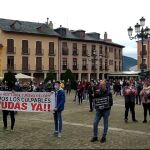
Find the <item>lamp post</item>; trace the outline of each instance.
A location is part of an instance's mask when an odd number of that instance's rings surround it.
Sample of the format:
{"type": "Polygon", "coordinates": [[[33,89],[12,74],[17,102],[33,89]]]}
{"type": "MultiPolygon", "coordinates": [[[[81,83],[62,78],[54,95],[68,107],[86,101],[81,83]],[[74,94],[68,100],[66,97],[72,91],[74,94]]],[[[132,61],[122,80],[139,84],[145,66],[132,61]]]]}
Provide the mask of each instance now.
{"type": "Polygon", "coordinates": [[[93,59],[93,65],[94,69],[93,67],[94,73],[94,79],[96,80],[97,79],[96,74],[96,69],[97,71],[96,67],[96,63],[97,59],[95,58],[97,57],[96,50],[93,50],[93,55],[92,53],[93,59]]]}
{"type": "Polygon", "coordinates": [[[136,35],[134,36],[132,36],[133,30],[131,26],[128,28],[128,32],[129,38],[130,40],[135,39],[141,40],[142,47],[141,56],[142,54],[142,59],[140,67],[141,71],[141,80],[145,78],[144,75],[144,46],[143,44],[145,39],[148,39],[150,36],[150,29],[147,27],[144,28],[145,24],[145,19],[143,16],[140,20],[140,24],[137,23],[135,26],[135,31],[136,35]]]}
{"type": "Polygon", "coordinates": [[[93,78],[95,81],[97,79],[96,72],[97,68],[96,70],[97,60],[99,59],[96,58],[97,56],[95,48],[92,52],[92,55],[91,56],[87,56],[91,58],[87,59],[91,62],[91,71],[92,69],[94,73],[93,78]],[[90,57],[92,56],[92,58],[90,57]]]}

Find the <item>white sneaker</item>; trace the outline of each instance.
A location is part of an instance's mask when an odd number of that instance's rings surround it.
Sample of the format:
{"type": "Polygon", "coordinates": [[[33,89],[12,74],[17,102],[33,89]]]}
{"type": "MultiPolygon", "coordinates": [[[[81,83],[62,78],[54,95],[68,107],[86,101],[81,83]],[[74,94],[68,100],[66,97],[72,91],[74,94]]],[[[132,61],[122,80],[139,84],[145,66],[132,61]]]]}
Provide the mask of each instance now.
{"type": "Polygon", "coordinates": [[[56,136],[58,135],[58,131],[54,131],[53,135],[56,136]]]}
{"type": "Polygon", "coordinates": [[[12,132],[14,132],[14,129],[9,130],[12,132]]]}
{"type": "Polygon", "coordinates": [[[61,138],[61,133],[58,133],[58,137],[61,138]]]}

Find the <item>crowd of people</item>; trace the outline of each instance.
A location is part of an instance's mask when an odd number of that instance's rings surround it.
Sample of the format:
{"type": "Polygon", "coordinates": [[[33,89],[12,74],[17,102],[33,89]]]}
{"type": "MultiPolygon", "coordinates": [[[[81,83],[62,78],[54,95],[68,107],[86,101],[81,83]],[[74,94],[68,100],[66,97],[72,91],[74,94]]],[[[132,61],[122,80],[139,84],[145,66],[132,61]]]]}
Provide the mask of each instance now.
{"type": "MultiPolygon", "coordinates": [[[[102,80],[96,81],[92,80],[89,82],[85,80],[83,81],[76,81],[74,84],[75,95],[73,101],[78,103],[80,106],[84,100],[89,100],[89,112],[93,112],[94,108],[96,110],[95,117],[93,124],[93,136],[90,142],[94,142],[98,140],[98,127],[99,121],[103,118],[104,129],[102,137],[100,141],[102,143],[106,142],[106,137],[108,129],[108,124],[111,108],[113,104],[113,96],[124,96],[124,102],[125,106],[124,119],[125,123],[128,123],[128,114],[130,109],[132,117],[132,122],[138,122],[135,111],[135,104],[141,105],[142,103],[143,109],[143,123],[147,123],[147,114],[148,112],[150,117],[150,80],[146,79],[143,81],[137,81],[132,79],[128,80],[115,80],[102,80]]],[[[13,90],[17,91],[40,92],[48,92],[55,91],[56,95],[56,106],[54,110],[54,118],[55,128],[54,135],[61,137],[62,127],[63,122],[62,121],[62,112],[64,108],[66,96],[70,95],[72,89],[72,83],[68,78],[68,82],[60,81],[50,81],[46,83],[42,82],[39,84],[31,81],[26,84],[26,86],[19,82],[16,82],[14,86],[7,83],[2,83],[0,86],[0,91],[9,91],[13,90]]],[[[13,111],[3,110],[3,116],[4,130],[7,129],[7,116],[10,112],[11,120],[11,129],[13,130],[15,122],[15,115],[13,111]]]]}

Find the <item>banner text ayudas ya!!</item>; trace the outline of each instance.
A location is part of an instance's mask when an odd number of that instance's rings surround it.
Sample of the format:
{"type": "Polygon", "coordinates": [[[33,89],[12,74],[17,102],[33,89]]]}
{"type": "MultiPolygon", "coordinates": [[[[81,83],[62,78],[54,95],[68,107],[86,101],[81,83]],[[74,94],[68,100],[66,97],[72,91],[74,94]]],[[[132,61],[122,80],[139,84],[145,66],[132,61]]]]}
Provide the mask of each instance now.
{"type": "Polygon", "coordinates": [[[5,110],[21,111],[30,112],[48,112],[54,110],[55,104],[55,93],[53,92],[18,92],[4,91],[0,91],[0,109],[5,110]]]}

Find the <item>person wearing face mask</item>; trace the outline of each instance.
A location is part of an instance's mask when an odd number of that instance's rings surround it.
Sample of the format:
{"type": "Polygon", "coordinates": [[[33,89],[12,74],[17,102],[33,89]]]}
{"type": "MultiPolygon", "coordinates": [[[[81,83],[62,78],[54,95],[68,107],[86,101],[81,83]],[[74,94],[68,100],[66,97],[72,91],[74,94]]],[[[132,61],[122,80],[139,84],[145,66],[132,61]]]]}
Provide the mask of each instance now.
{"type": "Polygon", "coordinates": [[[64,110],[65,100],[65,93],[63,89],[61,87],[61,83],[58,81],[56,81],[54,86],[56,91],[55,102],[54,117],[54,122],[55,128],[54,135],[58,137],[61,137],[62,127],[62,123],[63,125],[62,120],[62,111],[64,110]]]}
{"type": "Polygon", "coordinates": [[[126,124],[128,121],[128,115],[129,109],[130,109],[132,116],[132,121],[135,122],[139,122],[134,118],[136,118],[135,115],[135,101],[137,94],[137,90],[133,82],[134,81],[129,81],[131,82],[127,82],[127,83],[123,90],[123,94],[125,101],[125,117],[124,119],[126,124]]]}
{"type": "Polygon", "coordinates": [[[150,117],[150,97],[148,95],[150,94],[150,90],[149,81],[145,81],[142,91],[141,90],[140,95],[143,107],[144,113],[144,118],[143,123],[147,123],[147,114],[148,112],[150,117]]]}
{"type": "Polygon", "coordinates": [[[103,80],[102,79],[97,87],[98,88],[94,90],[94,93],[93,98],[96,111],[95,117],[93,125],[93,136],[91,140],[91,142],[94,142],[98,140],[98,127],[99,121],[100,121],[102,117],[103,119],[104,128],[102,137],[100,141],[101,143],[105,143],[106,141],[106,137],[108,129],[108,124],[109,118],[111,107],[113,104],[113,100],[112,95],[109,89],[107,89],[107,86],[105,81],[103,80]]]}

